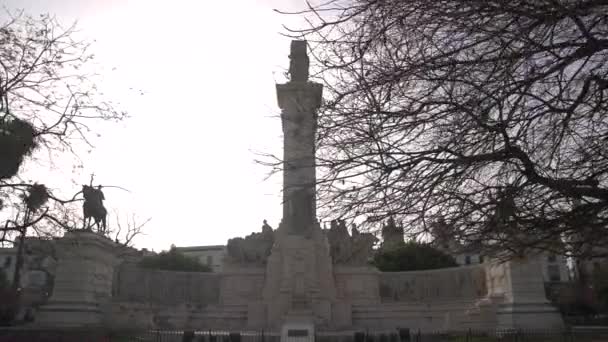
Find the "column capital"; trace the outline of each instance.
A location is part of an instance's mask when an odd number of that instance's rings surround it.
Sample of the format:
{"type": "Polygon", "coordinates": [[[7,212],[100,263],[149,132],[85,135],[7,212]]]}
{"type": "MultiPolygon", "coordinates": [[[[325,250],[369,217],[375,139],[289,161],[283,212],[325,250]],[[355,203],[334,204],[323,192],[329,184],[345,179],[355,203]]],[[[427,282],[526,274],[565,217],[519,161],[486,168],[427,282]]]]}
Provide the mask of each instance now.
{"type": "Polygon", "coordinates": [[[318,83],[310,82],[289,82],[284,84],[277,84],[276,87],[277,92],[278,106],[283,110],[294,108],[300,112],[305,111],[313,111],[319,108],[321,104],[323,85],[318,83]],[[296,106],[295,108],[291,106],[296,106]]]}

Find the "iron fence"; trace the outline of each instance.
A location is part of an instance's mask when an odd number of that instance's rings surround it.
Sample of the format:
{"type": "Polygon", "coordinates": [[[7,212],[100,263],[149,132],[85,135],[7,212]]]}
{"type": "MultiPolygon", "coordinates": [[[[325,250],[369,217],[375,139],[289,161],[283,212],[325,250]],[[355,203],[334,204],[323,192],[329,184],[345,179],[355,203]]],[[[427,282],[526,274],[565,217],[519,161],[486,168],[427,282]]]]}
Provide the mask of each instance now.
{"type": "Polygon", "coordinates": [[[0,342],[279,342],[281,337],[277,334],[270,333],[263,331],[252,331],[236,332],[207,330],[203,331],[163,330],[135,331],[109,331],[73,329],[65,329],[61,330],[57,329],[49,330],[14,328],[0,330],[0,342]]]}
{"type": "MultiPolygon", "coordinates": [[[[331,333],[317,332],[314,337],[315,342],[575,342],[593,342],[608,341],[608,328],[601,329],[577,328],[561,332],[551,331],[526,331],[522,330],[486,331],[423,332],[406,329],[396,329],[392,331],[375,332],[365,331],[346,333],[331,333]]],[[[0,330],[0,342],[280,342],[281,338],[278,333],[262,331],[242,331],[238,332],[206,330],[188,331],[157,330],[143,331],[128,331],[114,332],[91,330],[28,330],[23,329],[8,329],[0,330]]]]}

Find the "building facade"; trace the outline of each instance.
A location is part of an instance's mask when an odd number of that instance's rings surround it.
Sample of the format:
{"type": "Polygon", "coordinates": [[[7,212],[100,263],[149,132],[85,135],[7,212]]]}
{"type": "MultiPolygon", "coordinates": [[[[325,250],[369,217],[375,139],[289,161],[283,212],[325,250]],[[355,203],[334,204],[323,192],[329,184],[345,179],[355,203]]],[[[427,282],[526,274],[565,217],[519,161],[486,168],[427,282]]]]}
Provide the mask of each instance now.
{"type": "MultiPolygon", "coordinates": [[[[567,258],[562,255],[558,255],[547,252],[543,252],[538,256],[542,269],[542,275],[545,283],[552,283],[567,282],[572,280],[568,266],[567,258]]],[[[478,252],[478,248],[463,246],[456,241],[450,240],[452,241],[442,241],[440,244],[437,240],[433,245],[440,250],[450,255],[454,258],[458,265],[463,266],[480,264],[484,262],[484,256],[478,252]]]]}
{"type": "Polygon", "coordinates": [[[175,249],[184,255],[195,259],[201,263],[210,267],[215,272],[219,272],[223,271],[224,259],[227,253],[226,246],[222,245],[213,245],[209,246],[200,246],[178,247],[175,249]]]}
{"type": "Polygon", "coordinates": [[[562,282],[567,282],[571,280],[570,273],[568,267],[567,258],[562,255],[556,255],[548,252],[542,253],[541,261],[544,281],[549,283],[562,282]]]}

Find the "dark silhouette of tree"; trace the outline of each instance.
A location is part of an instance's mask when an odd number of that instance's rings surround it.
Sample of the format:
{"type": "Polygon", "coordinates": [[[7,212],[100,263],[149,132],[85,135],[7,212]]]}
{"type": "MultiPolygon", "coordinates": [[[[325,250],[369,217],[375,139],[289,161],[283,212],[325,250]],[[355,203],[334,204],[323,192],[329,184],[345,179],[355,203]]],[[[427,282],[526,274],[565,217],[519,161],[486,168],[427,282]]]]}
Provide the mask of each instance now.
{"type": "Polygon", "coordinates": [[[146,224],[150,222],[152,218],[150,217],[142,221],[139,221],[136,215],[132,213],[131,215],[124,215],[121,220],[119,212],[115,211],[115,228],[111,229],[106,232],[108,237],[112,238],[115,242],[125,246],[131,247],[135,238],[141,235],[144,235],[144,228],[146,224]]]}
{"type": "Polygon", "coordinates": [[[0,290],[2,290],[9,287],[8,277],[7,276],[4,271],[0,271],[0,290]]]}
{"type": "Polygon", "coordinates": [[[602,312],[608,312],[608,271],[604,268],[599,268],[594,271],[592,277],[592,287],[596,297],[599,305],[602,312]]]}
{"type": "Polygon", "coordinates": [[[428,244],[415,242],[410,241],[401,246],[384,250],[379,250],[375,255],[373,259],[373,265],[377,267],[380,271],[390,272],[399,271],[404,271],[425,270],[452,267],[458,266],[453,257],[444,253],[428,244]]]}
{"type": "Polygon", "coordinates": [[[144,257],[139,263],[140,267],[152,269],[176,271],[193,272],[212,272],[211,268],[208,266],[200,263],[195,259],[184,255],[172,247],[169,251],[159,253],[158,255],[148,256],[144,257]]]}
{"type": "Polygon", "coordinates": [[[63,27],[51,15],[30,16],[23,13],[9,13],[6,21],[0,24],[0,212],[3,218],[14,216],[0,224],[0,242],[12,240],[17,236],[25,235],[28,228],[33,228],[40,234],[45,233],[54,234],[56,230],[67,228],[58,223],[66,223],[61,216],[66,204],[77,201],[76,197],[69,199],[60,199],[44,186],[42,179],[37,183],[25,181],[20,177],[25,161],[36,154],[56,155],[62,153],[77,153],[76,147],[83,144],[91,145],[88,139],[92,133],[90,125],[99,120],[120,120],[126,117],[126,113],[118,111],[112,103],[103,99],[96,85],[91,63],[94,56],[88,52],[89,42],[74,40],[75,26],[63,27]]]}
{"type": "Polygon", "coordinates": [[[16,302],[17,295],[8,280],[8,276],[4,272],[0,271],[0,326],[6,326],[10,324],[16,312],[17,307],[16,302]]]}
{"type": "Polygon", "coordinates": [[[0,179],[9,178],[16,175],[23,161],[24,157],[30,155],[37,146],[35,140],[36,132],[33,126],[29,123],[18,118],[5,115],[0,120],[0,179]]]}
{"type": "Polygon", "coordinates": [[[306,17],[309,25],[302,28],[287,28],[287,35],[307,39],[312,50],[313,77],[325,85],[326,100],[319,114],[318,142],[319,188],[320,204],[325,211],[344,218],[365,218],[368,224],[392,216],[404,222],[406,235],[419,236],[428,232],[428,224],[440,215],[451,228],[456,238],[464,243],[479,243],[489,253],[496,249],[518,254],[534,250],[548,250],[579,255],[606,254],[591,247],[608,244],[608,115],[608,9],[605,2],[595,0],[437,1],[415,0],[331,0],[294,14],[306,17]],[[555,243],[566,239],[570,244],[555,243]]]}

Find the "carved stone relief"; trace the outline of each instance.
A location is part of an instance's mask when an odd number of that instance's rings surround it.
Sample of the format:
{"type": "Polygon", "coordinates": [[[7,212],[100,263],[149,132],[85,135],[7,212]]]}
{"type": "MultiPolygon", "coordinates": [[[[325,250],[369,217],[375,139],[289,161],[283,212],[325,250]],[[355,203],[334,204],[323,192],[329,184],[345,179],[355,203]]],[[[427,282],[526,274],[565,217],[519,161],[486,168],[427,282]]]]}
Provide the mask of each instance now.
{"type": "Polygon", "coordinates": [[[264,219],[264,224],[260,233],[253,233],[243,239],[239,237],[228,240],[227,247],[228,256],[230,262],[238,263],[259,264],[265,264],[271,251],[274,241],[274,232],[264,219]]]}
{"type": "Polygon", "coordinates": [[[330,248],[330,254],[334,264],[342,264],[354,266],[362,266],[367,265],[372,256],[373,251],[373,247],[378,240],[372,233],[359,233],[355,226],[352,229],[352,237],[348,232],[345,222],[341,220],[337,221],[331,221],[330,229],[325,230],[330,248]]]}

